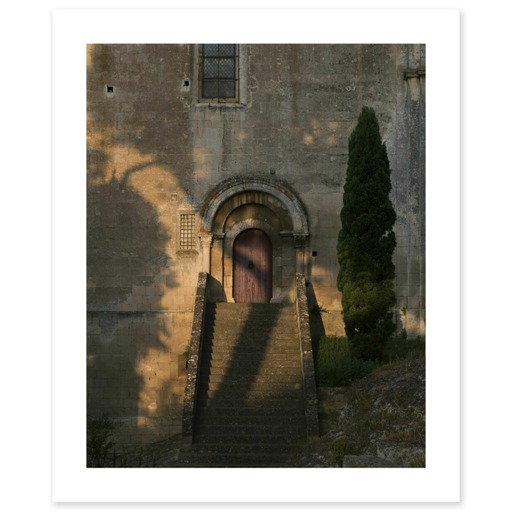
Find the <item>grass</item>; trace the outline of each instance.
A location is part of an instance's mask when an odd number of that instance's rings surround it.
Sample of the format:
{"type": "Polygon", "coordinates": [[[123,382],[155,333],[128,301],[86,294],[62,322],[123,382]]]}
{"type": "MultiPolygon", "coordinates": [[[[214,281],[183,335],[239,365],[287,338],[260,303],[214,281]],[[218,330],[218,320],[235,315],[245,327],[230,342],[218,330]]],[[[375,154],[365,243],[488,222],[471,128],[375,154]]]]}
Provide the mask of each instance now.
{"type": "Polygon", "coordinates": [[[425,352],[425,341],[418,337],[414,340],[408,340],[403,334],[390,339],[385,346],[383,356],[385,362],[391,362],[404,359],[412,354],[425,352]]]}
{"type": "Polygon", "coordinates": [[[314,354],[317,384],[321,386],[332,387],[347,386],[369,374],[378,367],[386,363],[404,359],[416,352],[424,353],[425,349],[424,340],[407,340],[404,335],[391,338],[385,346],[382,361],[365,361],[352,356],[347,338],[343,337],[328,336],[320,339],[314,346],[314,354]]]}
{"type": "Polygon", "coordinates": [[[315,360],[317,381],[318,385],[328,387],[336,387],[349,385],[354,381],[359,379],[367,375],[376,367],[376,363],[361,360],[351,356],[347,339],[343,337],[325,337],[320,339],[316,346],[315,355],[315,360]]]}
{"type": "MultiPolygon", "coordinates": [[[[389,340],[385,347],[382,360],[371,362],[360,360],[351,355],[347,338],[340,337],[323,337],[314,346],[314,354],[317,384],[324,387],[337,387],[348,386],[346,396],[348,405],[343,411],[342,417],[338,412],[338,426],[344,435],[336,439],[331,446],[331,455],[341,467],[345,454],[359,454],[370,453],[376,456],[376,446],[383,443],[391,446],[424,447],[425,443],[424,371],[425,365],[425,345],[423,340],[407,340],[403,334],[389,340]]],[[[396,449],[393,456],[394,462],[403,467],[425,467],[424,449],[417,452],[396,449]]]]}
{"type": "Polygon", "coordinates": [[[377,456],[377,447],[381,444],[395,446],[394,462],[403,467],[425,467],[425,365],[424,352],[412,347],[410,352],[401,359],[383,364],[377,368],[365,379],[353,384],[348,392],[347,398],[349,405],[345,411],[339,426],[344,435],[333,444],[332,448],[335,459],[341,464],[345,454],[357,454],[370,453],[377,456]]]}

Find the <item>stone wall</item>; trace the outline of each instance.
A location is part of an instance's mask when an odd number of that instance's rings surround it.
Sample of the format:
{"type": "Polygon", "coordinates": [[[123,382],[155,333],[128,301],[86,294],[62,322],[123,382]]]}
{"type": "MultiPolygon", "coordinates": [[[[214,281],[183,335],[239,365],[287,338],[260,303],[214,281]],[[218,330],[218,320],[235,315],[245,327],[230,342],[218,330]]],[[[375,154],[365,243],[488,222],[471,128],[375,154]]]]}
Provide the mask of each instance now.
{"type": "MultiPolygon", "coordinates": [[[[405,327],[410,336],[425,335],[424,195],[425,161],[425,47],[418,45],[240,45],[240,104],[234,105],[207,104],[198,100],[198,53],[196,45],[89,45],[88,51],[87,87],[88,293],[88,369],[89,413],[96,415],[105,412],[120,419],[126,428],[128,443],[164,437],[178,430],[184,384],[184,356],[189,342],[197,274],[208,264],[220,269],[229,278],[229,265],[223,239],[200,238],[205,201],[224,180],[257,176],[285,185],[304,208],[308,226],[303,255],[309,296],[322,308],[320,330],[328,334],[343,334],[340,295],[336,288],[336,244],[348,154],[348,138],[364,105],[375,107],[391,162],[398,246],[395,255],[398,329],[405,327]],[[185,248],[179,238],[182,215],[193,221],[192,234],[185,248]]],[[[293,247],[283,244],[276,294],[286,296],[286,276],[294,276],[293,247]]],[[[255,207],[254,222],[263,222],[267,206],[274,207],[271,224],[277,226],[276,214],[287,226],[291,220],[279,213],[284,204],[270,194],[255,207]]],[[[232,233],[242,209],[227,213],[232,233]]],[[[229,295],[230,286],[228,280],[218,287],[229,295]]]]}

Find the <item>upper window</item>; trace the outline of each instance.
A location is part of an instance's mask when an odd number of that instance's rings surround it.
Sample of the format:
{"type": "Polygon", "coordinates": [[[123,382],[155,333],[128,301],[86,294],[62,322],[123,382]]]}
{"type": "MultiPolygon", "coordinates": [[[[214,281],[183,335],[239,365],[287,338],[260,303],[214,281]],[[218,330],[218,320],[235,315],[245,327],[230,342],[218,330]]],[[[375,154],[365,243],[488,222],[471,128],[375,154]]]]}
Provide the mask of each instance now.
{"type": "Polygon", "coordinates": [[[201,50],[201,97],[206,100],[230,102],[238,101],[238,86],[239,72],[238,45],[234,44],[203,44],[201,50]]]}

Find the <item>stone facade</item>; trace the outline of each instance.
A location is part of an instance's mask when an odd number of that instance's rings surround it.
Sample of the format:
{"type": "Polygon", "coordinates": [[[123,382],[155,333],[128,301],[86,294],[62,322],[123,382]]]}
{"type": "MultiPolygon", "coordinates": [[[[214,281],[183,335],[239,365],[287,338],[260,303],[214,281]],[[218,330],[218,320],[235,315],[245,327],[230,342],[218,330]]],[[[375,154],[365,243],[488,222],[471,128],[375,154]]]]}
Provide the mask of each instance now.
{"type": "Polygon", "coordinates": [[[424,45],[239,45],[237,102],[201,101],[199,45],[88,45],[87,55],[88,331],[88,408],[92,415],[106,414],[119,420],[122,443],[137,444],[180,433],[186,357],[190,336],[198,272],[211,272],[218,300],[232,301],[234,240],[247,228],[265,230],[273,244],[273,300],[292,300],[295,272],[305,273],[311,302],[319,306],[315,325],[320,333],[343,334],[340,295],[336,288],[336,242],[340,226],[339,216],[348,156],[348,138],[364,105],[376,109],[392,169],[392,198],[397,213],[396,288],[397,295],[396,322],[412,337],[425,334],[425,53],[424,45]]]}

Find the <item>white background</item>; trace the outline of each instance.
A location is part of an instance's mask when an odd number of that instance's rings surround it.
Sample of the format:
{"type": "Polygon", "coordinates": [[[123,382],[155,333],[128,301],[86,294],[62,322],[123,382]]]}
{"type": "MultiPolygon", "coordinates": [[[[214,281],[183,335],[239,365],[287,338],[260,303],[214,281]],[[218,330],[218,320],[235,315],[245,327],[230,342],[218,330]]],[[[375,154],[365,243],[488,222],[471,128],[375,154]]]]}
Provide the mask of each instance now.
{"type": "MultiPolygon", "coordinates": [[[[444,312],[450,306],[449,323],[427,327],[440,335],[434,341],[444,348],[433,350],[437,355],[445,353],[452,367],[441,362],[440,368],[457,376],[458,366],[453,364],[458,331],[458,273],[462,270],[462,349],[461,508],[468,510],[505,510],[507,502],[508,405],[510,346],[507,299],[510,282],[508,267],[508,200],[510,165],[504,150],[510,143],[509,63],[508,18],[503,2],[468,3],[461,10],[461,131],[462,257],[458,266],[458,234],[452,228],[458,217],[458,170],[453,169],[458,133],[447,134],[454,141],[446,151],[447,167],[434,169],[442,179],[433,179],[440,191],[440,200],[433,205],[448,221],[440,240],[451,249],[447,265],[433,268],[446,279],[447,297],[439,297],[444,312]]],[[[52,163],[51,92],[72,95],[76,82],[71,65],[69,79],[60,75],[58,84],[51,82],[51,12],[53,8],[85,8],[169,7],[169,2],[87,2],[20,2],[3,9],[1,94],[2,102],[2,146],[4,159],[1,208],[3,289],[2,297],[3,339],[2,398],[2,466],[4,470],[2,498],[8,510],[43,510],[53,508],[51,489],[65,478],[61,466],[51,475],[51,407],[61,407],[59,392],[55,403],[51,401],[52,375],[59,380],[60,362],[52,368],[52,336],[60,351],[62,326],[70,322],[66,311],[54,296],[54,319],[51,325],[51,210],[67,193],[61,189],[51,196],[51,168],[62,165],[54,151],[52,163]]],[[[309,477],[285,484],[305,501],[344,501],[351,480],[341,471],[334,477],[326,474],[320,481],[309,477]]],[[[294,7],[408,8],[460,8],[449,2],[398,2],[386,5],[376,2],[339,2],[293,3],[294,7]]],[[[342,505],[346,509],[375,508],[454,508],[446,504],[415,505],[408,504],[342,505]]],[[[56,220],[53,234],[56,239],[66,223],[68,232],[80,231],[80,218],[70,216],[56,220]]],[[[133,495],[134,483],[145,479],[136,470],[124,472],[126,499],[133,495]]],[[[151,508],[162,505],[138,504],[109,505],[85,504],[80,509],[151,508]]],[[[414,486],[414,480],[400,470],[394,475],[403,489],[402,500],[414,486]]],[[[53,286],[59,278],[62,248],[55,239],[53,286]]],[[[445,69],[446,91],[457,81],[458,68],[445,69]]],[[[167,483],[167,501],[172,501],[173,477],[150,475],[167,483]]],[[[265,498],[266,486],[257,479],[252,485],[268,502],[287,498],[265,498]]],[[[86,281],[67,272],[67,279],[81,292],[86,281]]],[[[357,483],[367,491],[373,488],[370,472],[357,483]]],[[[84,486],[85,480],[73,478],[74,467],[69,467],[70,486],[84,486]]],[[[257,7],[289,7],[284,3],[261,1],[257,7]]],[[[329,504],[318,505],[294,504],[293,508],[332,508],[329,504]]],[[[249,508],[279,509],[285,505],[248,505],[249,508]]],[[[447,425],[449,442],[453,442],[453,422],[447,425]]],[[[427,489],[416,496],[434,495],[439,489],[427,489]]],[[[251,486],[235,475],[236,487],[251,486]]],[[[70,411],[73,412],[73,388],[68,391],[70,411]]],[[[372,500],[372,493],[365,492],[357,501],[372,500]]],[[[239,2],[225,3],[217,6],[238,7],[239,2]]],[[[213,508],[236,508],[240,505],[217,505],[213,508]]],[[[202,6],[189,0],[183,7],[202,6]]],[[[446,442],[436,433],[436,445],[446,442]]],[[[70,335],[68,344],[81,343],[70,335]]],[[[446,409],[447,417],[454,418],[453,410],[446,409]]],[[[310,27],[304,26],[304,37],[308,37],[310,27]]],[[[429,316],[436,306],[429,301],[429,316]]],[[[453,499],[453,488],[444,493],[453,499]]],[[[174,503],[173,508],[192,508],[174,503]]],[[[60,509],[77,507],[66,503],[60,509]]],[[[458,377],[450,390],[457,389],[458,377]]],[[[113,38],[117,27],[110,26],[113,38]]],[[[428,102],[432,92],[429,80],[428,102]]],[[[280,473],[274,479],[286,480],[280,473]]],[[[453,455],[454,447],[445,447],[453,455]]],[[[441,31],[440,38],[450,37],[441,31]]],[[[140,497],[132,501],[151,500],[140,497]]]]}
{"type": "Polygon", "coordinates": [[[455,11],[263,11],[147,11],[57,11],[53,17],[53,230],[54,242],[53,307],[55,320],[53,326],[53,498],[58,501],[103,501],[107,500],[288,501],[432,501],[457,500],[459,495],[459,327],[458,323],[459,139],[459,42],[458,35],[459,13],[455,11]],[[84,156],[86,99],[84,50],[87,42],[175,42],[216,39],[220,26],[228,27],[223,37],[240,41],[368,43],[423,42],[427,45],[428,72],[427,133],[427,204],[444,204],[443,209],[427,208],[427,270],[428,337],[427,368],[427,465],[426,470],[364,471],[351,469],[340,471],[307,470],[255,471],[200,471],[188,470],[144,471],[99,471],[85,468],[85,396],[84,333],[85,290],[78,285],[85,282],[85,167],[84,156]],[[129,473],[133,483],[127,485],[129,473]]]}

